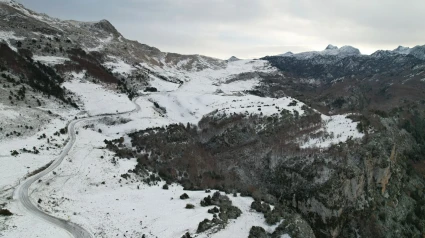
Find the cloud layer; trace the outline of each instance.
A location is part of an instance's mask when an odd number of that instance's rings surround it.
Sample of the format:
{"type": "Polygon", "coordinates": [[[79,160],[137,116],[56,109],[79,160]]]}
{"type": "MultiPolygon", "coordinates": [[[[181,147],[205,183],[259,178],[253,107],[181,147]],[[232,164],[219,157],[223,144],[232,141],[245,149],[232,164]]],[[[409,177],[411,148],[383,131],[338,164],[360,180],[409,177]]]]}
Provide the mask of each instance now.
{"type": "Polygon", "coordinates": [[[320,50],[330,43],[340,46],[345,45],[352,45],[358,48],[364,53],[371,53],[378,49],[393,49],[399,45],[412,46],[425,44],[425,1],[421,0],[400,1],[396,0],[320,0],[175,0],[73,0],[17,0],[35,11],[46,13],[57,18],[90,21],[108,19],[126,37],[158,48],[165,51],[189,54],[202,54],[220,58],[227,58],[233,55],[243,58],[252,58],[283,53],[287,51],[297,52],[311,50],[320,50]]]}

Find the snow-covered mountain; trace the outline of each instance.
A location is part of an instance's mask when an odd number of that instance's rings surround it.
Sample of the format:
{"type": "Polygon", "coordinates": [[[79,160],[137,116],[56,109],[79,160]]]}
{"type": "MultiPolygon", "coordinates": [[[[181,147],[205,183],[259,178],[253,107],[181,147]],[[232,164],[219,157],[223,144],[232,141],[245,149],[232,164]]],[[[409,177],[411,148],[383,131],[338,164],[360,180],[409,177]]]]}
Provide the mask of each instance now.
{"type": "MultiPolygon", "coordinates": [[[[313,51],[297,53],[295,54],[291,52],[287,52],[283,54],[276,55],[276,56],[287,57],[293,57],[297,59],[304,60],[312,59],[313,58],[323,56],[335,56],[339,58],[353,57],[359,56],[363,56],[367,57],[367,55],[362,55],[358,49],[354,47],[350,46],[343,46],[340,48],[331,44],[330,44],[322,51],[313,51]]],[[[425,60],[425,46],[416,46],[412,48],[403,46],[399,46],[393,50],[379,50],[373,53],[372,56],[380,57],[385,56],[397,54],[404,55],[404,56],[411,55],[421,60],[425,60]]]]}
{"type": "MultiPolygon", "coordinates": [[[[0,60],[4,74],[1,78],[12,95],[10,101],[7,96],[1,97],[0,125],[5,133],[1,135],[1,165],[14,173],[3,173],[0,186],[2,190],[1,199],[12,196],[13,188],[20,180],[52,161],[68,145],[65,127],[67,123],[75,118],[90,118],[76,125],[76,142],[62,163],[49,174],[31,187],[29,193],[33,202],[43,212],[77,224],[96,237],[114,237],[121,234],[140,237],[147,235],[159,237],[180,237],[186,233],[200,237],[247,237],[252,226],[263,227],[265,232],[286,235],[286,230],[276,229],[283,219],[267,223],[262,212],[251,209],[252,198],[239,197],[237,189],[233,191],[237,197],[222,197],[237,207],[229,207],[220,203],[215,204],[222,209],[236,209],[243,213],[229,220],[221,214],[219,219],[208,213],[208,207],[198,206],[206,192],[186,192],[190,198],[185,202],[178,197],[185,192],[182,186],[170,180],[146,181],[159,174],[150,169],[148,174],[134,172],[139,165],[136,157],[120,159],[102,145],[117,138],[123,138],[123,146],[134,147],[128,134],[136,131],[172,125],[176,123],[198,125],[202,120],[233,115],[254,116],[282,119],[284,111],[302,118],[306,113],[306,105],[291,97],[270,98],[254,95],[249,92],[261,84],[261,74],[278,75],[279,71],[264,60],[243,60],[233,57],[226,61],[198,55],[183,55],[162,52],[155,48],[126,39],[106,20],[95,22],[64,21],[31,11],[15,1],[1,1],[0,6],[0,39],[2,43],[0,60]],[[50,98],[51,88],[42,86],[43,80],[55,78],[54,87],[60,87],[60,94],[50,98]],[[15,119],[18,113],[26,118],[41,117],[41,122],[15,119]],[[23,87],[33,87],[45,93],[20,91],[23,87]],[[185,209],[185,204],[194,204],[194,209],[185,209]],[[166,191],[162,187],[168,182],[170,188],[166,191]],[[112,115],[108,117],[95,117],[106,113],[112,115]],[[35,74],[41,81],[31,81],[35,74]],[[10,83],[20,80],[22,86],[10,83]],[[29,68],[22,75],[18,74],[24,68],[29,68]],[[182,215],[170,217],[169,212],[182,215]],[[206,223],[201,226],[203,219],[211,219],[206,223]],[[21,124],[25,124],[25,130],[21,130],[21,124]],[[161,227],[169,227],[165,232],[161,227]],[[133,103],[128,97],[135,98],[133,103]]],[[[32,235],[47,237],[65,237],[64,232],[55,226],[32,220],[30,214],[21,206],[20,198],[16,197],[4,207],[19,216],[13,216],[0,227],[0,231],[8,237],[28,237],[32,235]]],[[[344,116],[323,116],[323,126],[315,127],[316,133],[332,133],[338,136],[333,138],[311,139],[306,133],[293,141],[301,148],[328,148],[331,144],[345,141],[349,138],[361,138],[364,134],[352,131],[357,124],[344,116]],[[333,124],[342,125],[347,127],[326,127],[333,124]]]]}
{"type": "Polygon", "coordinates": [[[313,58],[317,56],[334,56],[342,58],[350,56],[354,56],[361,55],[360,51],[358,49],[351,46],[344,46],[340,48],[336,46],[330,44],[322,51],[313,51],[297,53],[295,54],[291,52],[287,52],[283,54],[278,55],[276,56],[287,57],[293,57],[299,59],[308,59],[313,58]]]}
{"type": "MultiPolygon", "coordinates": [[[[3,20],[1,22],[1,31],[4,36],[2,39],[11,44],[10,40],[21,38],[30,41],[33,39],[45,39],[58,42],[63,41],[67,43],[65,49],[73,47],[78,47],[88,52],[101,52],[103,61],[110,61],[110,57],[113,57],[124,60],[131,65],[142,62],[151,65],[155,65],[161,67],[172,67],[184,70],[199,70],[207,68],[220,68],[224,66],[224,61],[199,55],[182,55],[162,52],[156,48],[125,39],[108,20],[103,20],[96,22],[82,22],[70,20],[62,20],[50,17],[44,14],[37,13],[23,7],[24,6],[12,0],[0,2],[2,10],[0,16],[3,20]],[[9,32],[13,36],[7,36],[9,32]]],[[[45,49],[40,49],[36,48],[32,50],[34,54],[39,55],[46,54],[45,49]]],[[[58,56],[66,55],[63,51],[51,52],[58,56]]]]}
{"type": "Polygon", "coordinates": [[[356,56],[361,55],[360,51],[358,49],[351,46],[344,46],[340,48],[337,47],[330,44],[322,51],[318,51],[304,52],[295,54],[287,53],[280,56],[293,57],[294,57],[298,59],[307,59],[312,58],[316,56],[336,56],[342,58],[350,56],[356,56]]]}
{"type": "Polygon", "coordinates": [[[373,53],[372,56],[378,57],[389,56],[399,55],[406,56],[412,56],[416,58],[421,60],[425,60],[425,45],[423,46],[416,46],[412,48],[408,47],[400,46],[393,50],[379,50],[373,53]]]}
{"type": "MultiPolygon", "coordinates": [[[[392,233],[400,237],[419,232],[403,218],[421,222],[422,217],[415,212],[416,206],[409,194],[416,194],[424,181],[406,173],[408,153],[418,144],[412,132],[415,124],[401,123],[416,108],[422,108],[425,59],[424,47],[399,47],[392,51],[379,51],[369,56],[350,46],[337,47],[329,44],[324,50],[294,54],[290,52],[257,60],[232,58],[224,60],[198,55],[185,55],[162,52],[157,48],[126,39],[109,21],[87,22],[57,19],[30,10],[15,1],[0,0],[0,7],[0,181],[0,237],[87,237],[138,237],[330,237],[355,235],[369,237],[379,226],[396,227],[392,233]],[[27,192],[33,208],[25,202],[25,185],[36,174],[43,176],[34,180],[27,192]],[[378,212],[380,220],[369,215],[378,212]]],[[[419,195],[414,196],[421,205],[419,195]]]]}

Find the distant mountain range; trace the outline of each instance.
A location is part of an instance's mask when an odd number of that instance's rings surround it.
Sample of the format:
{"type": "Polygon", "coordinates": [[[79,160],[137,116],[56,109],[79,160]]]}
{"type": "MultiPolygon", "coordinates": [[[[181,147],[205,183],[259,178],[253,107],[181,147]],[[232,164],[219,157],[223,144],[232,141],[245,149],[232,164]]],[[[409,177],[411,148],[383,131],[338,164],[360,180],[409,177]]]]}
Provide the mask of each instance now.
{"type": "MultiPolygon", "coordinates": [[[[336,46],[330,44],[322,51],[313,51],[297,53],[295,54],[291,52],[287,52],[283,54],[276,55],[276,56],[289,57],[294,57],[300,59],[304,59],[311,58],[316,56],[320,56],[331,55],[340,57],[357,56],[362,55],[359,49],[352,46],[342,46],[340,49],[336,46]]],[[[416,46],[412,48],[402,46],[398,46],[395,50],[378,50],[370,55],[376,57],[381,57],[385,55],[397,54],[406,55],[411,55],[421,60],[425,60],[425,45],[420,46],[416,46]]]]}

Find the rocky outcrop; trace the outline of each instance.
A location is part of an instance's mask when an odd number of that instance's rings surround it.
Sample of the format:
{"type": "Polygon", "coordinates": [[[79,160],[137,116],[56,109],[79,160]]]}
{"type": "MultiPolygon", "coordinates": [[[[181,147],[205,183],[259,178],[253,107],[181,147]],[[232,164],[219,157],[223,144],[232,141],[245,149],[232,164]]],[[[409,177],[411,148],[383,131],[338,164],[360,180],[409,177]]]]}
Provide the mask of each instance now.
{"type": "Polygon", "coordinates": [[[109,21],[104,19],[98,22],[93,23],[93,25],[94,27],[104,31],[107,32],[108,32],[114,35],[114,37],[122,37],[122,36],[117,30],[109,21]]]}

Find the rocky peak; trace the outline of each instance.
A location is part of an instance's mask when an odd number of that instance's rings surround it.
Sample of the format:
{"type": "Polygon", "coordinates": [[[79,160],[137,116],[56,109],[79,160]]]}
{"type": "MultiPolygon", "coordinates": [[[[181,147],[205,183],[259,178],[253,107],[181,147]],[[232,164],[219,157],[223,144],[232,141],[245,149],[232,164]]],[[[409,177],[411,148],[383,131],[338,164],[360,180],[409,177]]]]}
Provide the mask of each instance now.
{"type": "Polygon", "coordinates": [[[395,53],[402,54],[406,55],[410,53],[411,49],[412,48],[402,46],[398,46],[397,48],[392,51],[395,53]]]}
{"type": "Polygon", "coordinates": [[[113,34],[113,35],[117,37],[121,36],[121,35],[111,23],[107,20],[104,19],[98,22],[96,22],[92,25],[97,28],[113,34]]]}
{"type": "Polygon", "coordinates": [[[421,60],[425,60],[425,45],[421,46],[417,45],[419,46],[412,47],[414,48],[409,49],[409,53],[408,54],[413,56],[421,60]]]}
{"type": "Polygon", "coordinates": [[[237,61],[240,60],[240,59],[234,56],[233,56],[229,58],[228,61],[229,62],[237,61]]]}
{"type": "Polygon", "coordinates": [[[380,58],[386,57],[389,57],[395,55],[396,53],[392,51],[386,50],[378,50],[376,51],[369,56],[373,57],[380,58]]]}
{"type": "Polygon", "coordinates": [[[324,51],[320,52],[323,55],[338,55],[343,56],[356,55],[360,55],[360,51],[358,49],[348,45],[339,48],[336,46],[329,44],[325,49],[324,51]]]}
{"type": "Polygon", "coordinates": [[[316,51],[304,52],[291,55],[285,55],[287,54],[277,56],[293,56],[298,59],[304,60],[309,59],[314,59],[321,58],[324,56],[336,56],[339,58],[344,58],[350,56],[354,56],[361,55],[360,51],[358,49],[351,46],[344,46],[340,48],[336,46],[330,44],[322,51],[316,51]]]}
{"type": "Polygon", "coordinates": [[[344,46],[339,49],[340,54],[341,53],[347,55],[359,55],[361,54],[359,50],[359,49],[356,48],[351,46],[344,46]]]}
{"type": "Polygon", "coordinates": [[[330,44],[324,49],[327,50],[337,50],[338,48],[338,47],[331,44],[330,44]]]}
{"type": "Polygon", "coordinates": [[[278,55],[278,56],[289,57],[294,55],[295,54],[290,51],[287,52],[283,54],[278,55]]]}

